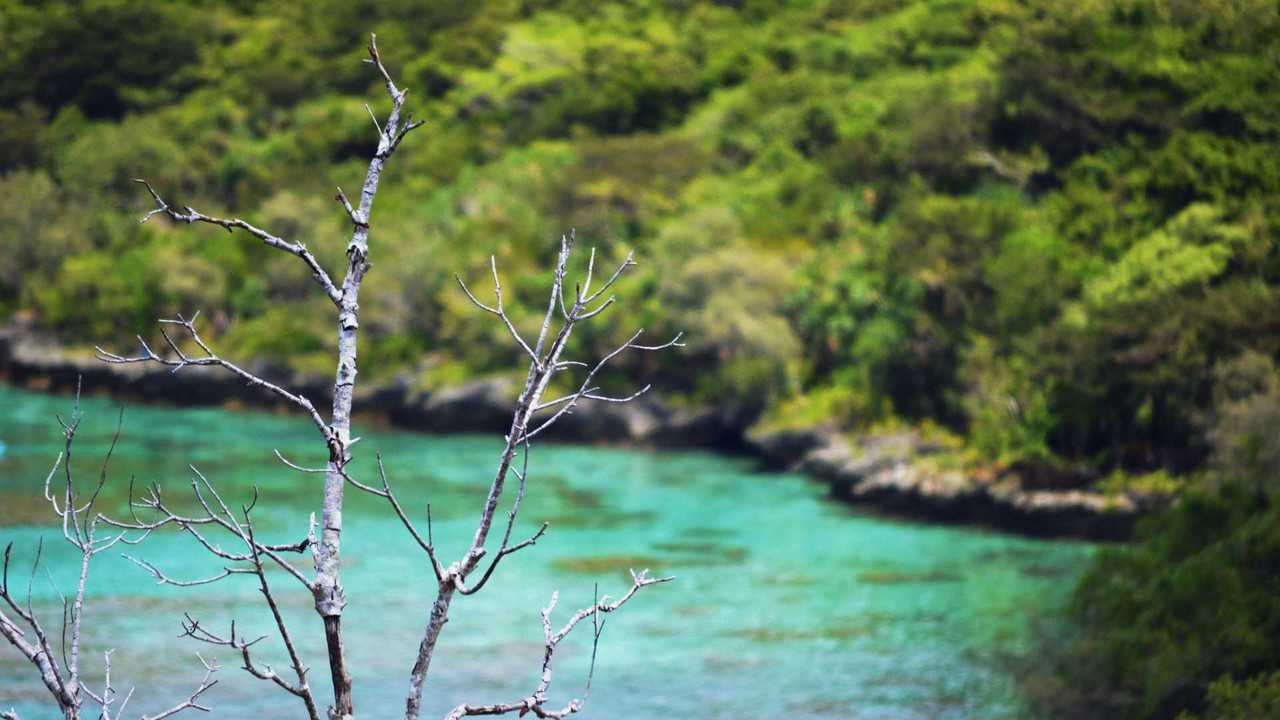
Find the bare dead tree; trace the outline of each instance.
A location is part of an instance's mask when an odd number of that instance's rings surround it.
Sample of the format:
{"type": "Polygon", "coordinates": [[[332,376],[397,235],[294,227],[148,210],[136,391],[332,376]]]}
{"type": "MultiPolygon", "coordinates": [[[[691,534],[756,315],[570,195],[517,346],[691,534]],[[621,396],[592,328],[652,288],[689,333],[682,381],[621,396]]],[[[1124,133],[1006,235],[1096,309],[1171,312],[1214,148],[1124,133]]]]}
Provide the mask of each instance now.
{"type": "Polygon", "coordinates": [[[160,213],[177,222],[212,224],[231,231],[242,230],[269,246],[299,257],[337,311],[338,357],[331,415],[326,421],[306,397],[286,391],[215,355],[200,338],[192,322],[180,318],[164,323],[180,325],[206,355],[189,359],[166,333],[164,337],[175,358],[163,359],[143,343],[144,354],[138,357],[124,357],[98,349],[100,358],[112,363],[161,362],[177,370],[186,365],[217,365],[296,404],[309,414],[323,437],[329,456],[325,477],[319,541],[313,552],[314,576],[307,586],[313,594],[316,611],[323,621],[335,700],[332,714],[340,718],[353,714],[352,685],[344,651],[341,618],[346,601],[340,578],[343,493],[346,481],[345,468],[351,458],[350,416],[357,373],[357,339],[359,324],[359,296],[363,279],[369,268],[368,256],[371,213],[384,166],[406,136],[423,123],[413,121],[411,115],[402,123],[401,114],[408,90],[398,89],[383,63],[376,45],[376,36],[371,36],[367,60],[379,73],[393,104],[390,112],[381,125],[373,118],[379,141],[367,169],[358,204],[353,206],[339,187],[336,197],[354,228],[347,246],[347,269],[339,287],[303,243],[288,241],[237,218],[227,219],[210,216],[188,207],[179,210],[169,205],[147,182],[140,180],[156,202],[156,208],[146,214],[143,222],[160,213]]]}
{"type": "MultiPolygon", "coordinates": [[[[595,252],[591,253],[583,282],[575,286],[572,304],[565,302],[565,281],[574,240],[572,235],[562,238],[547,307],[536,342],[531,345],[523,338],[505,311],[495,257],[489,261],[494,284],[495,306],[481,303],[458,277],[459,283],[473,303],[482,310],[499,317],[515,342],[531,358],[526,382],[518,398],[505,445],[470,548],[459,559],[446,567],[441,564],[431,540],[424,542],[405,517],[383,474],[383,489],[365,488],[388,499],[429,558],[438,582],[437,595],[430,612],[411,675],[405,715],[406,720],[416,720],[420,713],[423,688],[438,639],[446,622],[455,594],[471,595],[482,589],[504,557],[535,543],[548,528],[545,524],[530,538],[511,546],[510,539],[526,486],[530,441],[572,410],[582,399],[626,403],[648,390],[648,386],[627,397],[613,397],[600,394],[592,382],[609,361],[628,350],[656,351],[679,345],[680,336],[660,345],[647,346],[636,343],[643,332],[638,330],[620,346],[591,365],[562,358],[576,325],[600,314],[614,302],[613,296],[600,300],[628,268],[635,265],[631,254],[594,293],[590,288],[595,267],[595,252]],[[512,473],[519,483],[500,546],[474,584],[467,586],[467,580],[480,568],[501,496],[512,473]],[[543,397],[554,376],[577,367],[589,367],[575,392],[546,402],[543,397]],[[513,464],[517,451],[522,449],[523,461],[518,471],[513,464]],[[537,414],[546,412],[545,419],[536,419],[537,414]],[[559,316],[559,329],[552,331],[559,316]]],[[[651,582],[637,582],[632,592],[651,582]]],[[[539,701],[537,713],[543,712],[539,701]]]]}
{"type": "MultiPolygon", "coordinates": [[[[32,588],[43,548],[43,541],[39,542],[28,580],[25,600],[21,602],[14,594],[9,575],[12,543],[6,545],[0,577],[0,595],[12,617],[0,606],[0,634],[35,666],[43,683],[67,720],[78,720],[87,699],[99,706],[102,720],[122,717],[133,694],[132,688],[121,698],[111,682],[111,649],[104,654],[104,680],[101,692],[95,692],[84,680],[81,664],[81,647],[86,591],[93,558],[119,544],[138,544],[150,533],[148,528],[130,538],[127,528],[99,534],[104,517],[93,509],[107,478],[107,465],[119,435],[119,425],[103,466],[99,480],[86,500],[75,484],[72,469],[72,448],[81,417],[78,400],[68,422],[59,419],[64,437],[64,447],[44,481],[44,496],[61,522],[63,538],[79,551],[81,559],[75,593],[71,599],[63,597],[59,648],[60,654],[56,656],[49,634],[33,608],[32,588]],[[56,491],[54,480],[60,466],[63,470],[63,487],[56,491]]],[[[218,682],[213,676],[219,667],[196,655],[206,671],[197,687],[181,702],[155,715],[141,716],[142,720],[162,720],[189,709],[207,711],[208,707],[200,704],[200,697],[218,682]]],[[[15,710],[0,713],[7,720],[19,720],[15,710]]]]}
{"type": "MultiPolygon", "coordinates": [[[[397,88],[381,59],[373,36],[368,53],[392,100],[392,110],[383,123],[376,122],[379,143],[368,167],[358,205],[353,206],[340,188],[336,197],[353,226],[344,278],[339,286],[303,243],[286,240],[237,218],[227,219],[169,205],[151,185],[140,179],[157,205],[141,221],[161,214],[176,222],[202,223],[242,232],[300,259],[337,310],[338,354],[332,409],[327,419],[308,398],[267,380],[218,355],[196,328],[197,315],[159,320],[163,347],[158,351],[139,336],[141,354],[126,357],[97,347],[98,358],[109,363],[158,363],[177,371],[192,365],[217,366],[303,409],[322,437],[329,458],[325,468],[304,468],[275,453],[291,469],[325,476],[318,537],[315,513],[303,539],[293,543],[268,543],[258,538],[252,518],[258,492],[236,514],[208,478],[192,465],[191,491],[200,511],[185,515],[167,501],[156,483],[137,499],[130,487],[130,518],[114,518],[92,513],[93,500],[79,507],[69,492],[58,515],[64,519],[64,535],[85,552],[85,573],[91,556],[122,542],[132,545],[165,526],[183,532],[224,565],[222,571],[205,578],[175,578],[144,559],[125,555],[162,584],[194,588],[244,575],[254,576],[275,624],[275,635],[289,661],[288,678],[254,656],[263,636],[250,639],[237,632],[234,620],[224,635],[186,614],[182,634],[196,641],[238,652],[244,671],[300,700],[310,720],[320,718],[307,670],[281,613],[266,568],[277,567],[308,591],[323,622],[334,701],[326,715],[335,720],[354,717],[353,688],[345,654],[341,618],[346,599],[340,580],[343,499],[345,485],[384,498],[429,562],[437,585],[410,677],[404,717],[418,719],[433,653],[455,598],[482,591],[504,558],[536,543],[549,529],[545,523],[524,540],[511,542],[526,487],[532,440],[585,401],[629,402],[648,390],[648,385],[627,396],[606,396],[594,382],[609,362],[627,351],[657,351],[680,345],[680,336],[659,345],[640,344],[641,329],[615,349],[591,363],[563,358],[576,325],[601,314],[615,302],[609,291],[634,262],[630,254],[595,290],[592,286],[597,258],[592,250],[582,279],[567,298],[567,279],[574,243],[573,233],[561,239],[546,309],[535,343],[528,343],[506,311],[495,258],[490,260],[495,299],[492,307],[479,300],[459,277],[461,288],[478,308],[497,317],[530,363],[472,541],[456,561],[444,565],[434,544],[429,504],[425,540],[393,492],[379,454],[377,485],[358,481],[348,470],[352,458],[350,424],[353,393],[357,375],[358,297],[368,269],[370,214],[384,164],[407,134],[422,124],[400,118],[407,91],[397,88]],[[497,551],[489,552],[490,536],[511,475],[517,484],[497,551]],[[580,371],[574,392],[548,401],[544,396],[554,377],[580,371]],[[301,571],[287,556],[311,551],[312,573],[301,571]],[[95,541],[92,532],[100,524],[112,528],[112,537],[95,541]],[[235,545],[224,549],[223,537],[235,545]]],[[[542,611],[545,645],[540,683],[527,697],[511,703],[458,706],[447,717],[517,713],[556,718],[579,712],[587,698],[573,699],[558,708],[546,706],[552,675],[552,662],[559,645],[580,622],[591,617],[594,631],[588,694],[605,615],[618,609],[642,588],[672,579],[649,577],[646,571],[634,573],[631,588],[615,602],[605,597],[573,614],[560,630],[553,632],[550,618],[557,597],[542,611]]],[[[72,699],[39,629],[35,645],[6,619],[4,635],[36,664],[61,707],[72,699]]],[[[213,683],[208,677],[183,705],[168,713],[200,707],[195,700],[213,683]]],[[[77,648],[84,573],[73,615],[77,648]]],[[[97,699],[107,717],[116,695],[105,690],[97,699]]],[[[69,687],[82,690],[73,669],[69,687]]],[[[36,626],[30,611],[18,617],[36,626]]]]}

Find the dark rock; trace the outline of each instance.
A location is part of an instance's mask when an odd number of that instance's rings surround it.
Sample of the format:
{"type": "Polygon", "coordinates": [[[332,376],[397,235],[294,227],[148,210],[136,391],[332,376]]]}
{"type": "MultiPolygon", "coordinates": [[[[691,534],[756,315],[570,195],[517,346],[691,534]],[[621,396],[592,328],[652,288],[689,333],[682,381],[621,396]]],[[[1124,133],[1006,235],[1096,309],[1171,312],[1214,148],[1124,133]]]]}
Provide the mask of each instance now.
{"type": "Polygon", "coordinates": [[[435,432],[479,432],[504,434],[510,430],[513,409],[519,389],[514,381],[500,378],[476,381],[453,388],[444,389],[426,396],[422,411],[425,422],[419,429],[435,432]]]}
{"type": "Polygon", "coordinates": [[[646,439],[647,444],[672,447],[703,447],[724,450],[737,450],[742,448],[746,425],[739,416],[711,408],[692,408],[680,407],[671,410],[663,417],[663,421],[653,429],[646,439]]]}
{"type": "MultiPolygon", "coordinates": [[[[984,483],[957,470],[940,469],[928,458],[939,449],[920,442],[911,435],[867,436],[852,444],[838,434],[815,431],[825,442],[805,452],[799,463],[800,469],[827,482],[834,498],[902,516],[944,522],[980,524],[1030,535],[1052,537],[1076,537],[1097,540],[1120,540],[1130,537],[1136,521],[1147,508],[1129,498],[1085,490],[1045,490],[1024,487],[1016,476],[1007,476],[999,482],[984,483]]],[[[771,449],[775,452],[786,444],[778,442],[771,449]]],[[[804,447],[798,442],[791,447],[804,447]]]]}
{"type": "Polygon", "coordinates": [[[768,469],[792,469],[799,465],[800,461],[811,451],[829,442],[830,429],[822,427],[814,427],[791,430],[766,431],[750,432],[745,439],[749,449],[761,458],[768,469]]]}
{"type": "MultiPolygon", "coordinates": [[[[548,430],[547,437],[560,440],[710,448],[754,453],[770,468],[797,468],[826,482],[835,498],[909,517],[986,525],[1027,534],[1113,540],[1129,537],[1137,518],[1163,504],[1150,498],[1111,496],[1085,489],[1091,479],[1074,471],[1021,478],[1014,472],[995,482],[983,482],[957,471],[938,468],[930,458],[942,449],[912,433],[869,435],[851,441],[826,427],[746,435],[754,417],[713,408],[670,407],[647,395],[631,403],[583,401],[548,430]]],[[[170,368],[147,364],[109,365],[86,355],[73,355],[57,344],[23,327],[0,328],[0,374],[15,384],[41,390],[73,391],[82,380],[85,392],[109,392],[123,397],[185,405],[218,405],[232,403],[276,408],[293,406],[259,387],[251,387],[222,368],[189,366],[174,374],[170,368]]],[[[355,408],[411,429],[443,433],[466,432],[507,433],[519,387],[510,379],[487,379],[436,391],[417,390],[407,377],[380,384],[362,384],[355,408]]],[[[308,397],[319,409],[331,403],[332,377],[297,376],[278,366],[255,364],[246,369],[308,397]]]]}

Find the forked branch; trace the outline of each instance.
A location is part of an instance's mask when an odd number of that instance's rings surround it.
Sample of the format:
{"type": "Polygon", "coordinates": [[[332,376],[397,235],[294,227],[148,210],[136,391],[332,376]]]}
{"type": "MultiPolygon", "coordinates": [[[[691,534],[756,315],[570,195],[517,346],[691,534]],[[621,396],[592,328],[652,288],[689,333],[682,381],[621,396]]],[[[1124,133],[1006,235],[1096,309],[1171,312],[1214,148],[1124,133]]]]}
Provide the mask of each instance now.
{"type": "MultiPolygon", "coordinates": [[[[59,419],[63,432],[64,448],[45,480],[44,495],[55,516],[61,519],[63,538],[79,552],[80,566],[75,592],[69,599],[64,596],[59,651],[56,656],[49,634],[33,609],[32,588],[43,550],[43,542],[38,543],[27,584],[25,600],[16,596],[10,582],[11,544],[5,548],[0,575],[0,635],[32,663],[64,716],[72,720],[79,720],[85,701],[100,705],[100,718],[106,720],[121,717],[133,693],[132,688],[121,701],[111,683],[111,649],[104,654],[105,683],[100,694],[83,682],[80,656],[87,585],[93,558],[120,543],[137,544],[154,528],[140,525],[120,526],[94,510],[93,506],[106,482],[108,464],[120,434],[118,426],[102,466],[99,479],[87,497],[78,489],[72,470],[72,451],[81,420],[78,392],[70,420],[59,419]],[[63,488],[55,493],[52,482],[60,466],[63,470],[63,488]],[[99,528],[114,525],[111,532],[99,536],[99,528]]],[[[206,672],[198,687],[180,703],[156,715],[144,716],[142,720],[163,720],[189,709],[208,711],[200,702],[201,696],[218,682],[212,677],[218,668],[200,659],[206,672]]],[[[17,713],[11,710],[0,714],[4,718],[17,718],[17,713]]]]}
{"type": "Polygon", "coordinates": [[[341,292],[315,257],[302,242],[290,242],[238,218],[223,218],[207,215],[190,207],[184,207],[180,210],[176,209],[164,200],[149,182],[136,177],[135,181],[145,187],[156,203],[156,207],[145,214],[139,222],[144,223],[157,214],[162,214],[177,222],[191,223],[202,223],[221,227],[230,232],[240,229],[261,241],[268,246],[288,253],[301,259],[310,271],[314,280],[319,284],[329,299],[336,304],[341,300],[341,292]]]}
{"type": "MultiPolygon", "coordinates": [[[[504,447],[470,547],[459,560],[441,569],[432,547],[431,558],[439,584],[410,679],[410,691],[406,701],[405,720],[416,720],[420,713],[423,688],[438,638],[446,623],[454,595],[472,595],[485,586],[503,559],[536,543],[548,529],[546,523],[523,542],[510,543],[527,484],[527,470],[531,440],[569,412],[583,399],[626,403],[642,394],[647,387],[624,397],[601,396],[592,382],[609,361],[628,350],[655,351],[680,345],[680,335],[665,344],[649,346],[639,344],[640,330],[592,366],[573,394],[545,403],[543,397],[556,374],[585,364],[561,359],[577,324],[600,314],[613,303],[614,297],[599,300],[635,262],[630,253],[597,290],[590,289],[595,267],[595,252],[590,256],[584,281],[575,287],[572,304],[566,301],[565,286],[575,235],[562,236],[544,318],[536,341],[530,344],[521,336],[505,310],[496,259],[489,259],[494,283],[495,306],[482,303],[459,277],[459,283],[470,300],[485,312],[498,317],[521,350],[531,358],[524,386],[518,398],[504,447]],[[488,553],[487,543],[508,478],[513,473],[519,482],[499,548],[473,584],[466,583],[488,553]],[[533,429],[530,424],[536,412],[556,407],[553,414],[533,429]],[[521,469],[515,467],[515,454],[523,448],[521,469]]],[[[463,715],[515,711],[534,712],[544,717],[557,717],[575,712],[577,705],[551,711],[542,707],[545,698],[537,693],[518,703],[494,706],[463,706],[454,712],[463,715]]],[[[636,588],[651,583],[641,574],[636,588]]],[[[409,526],[421,546],[421,537],[409,526]]]]}
{"type": "Polygon", "coordinates": [[[460,705],[446,716],[446,720],[458,720],[465,716],[498,715],[517,713],[521,716],[531,713],[540,718],[562,718],[582,711],[589,694],[595,667],[596,653],[604,625],[601,616],[618,610],[642,588],[651,585],[673,581],[674,577],[650,578],[645,570],[639,573],[632,571],[633,584],[626,594],[612,603],[608,597],[598,599],[590,606],[579,610],[557,631],[553,631],[551,617],[558,600],[558,593],[553,593],[550,603],[541,613],[544,632],[544,649],[540,681],[530,695],[514,702],[485,705],[460,705]],[[558,709],[548,709],[546,705],[553,674],[553,663],[560,644],[576,626],[589,617],[593,619],[593,631],[591,661],[584,697],[574,698],[558,709]]]}
{"type": "Polygon", "coordinates": [[[158,353],[140,336],[136,338],[143,352],[138,356],[122,356],[96,346],[95,351],[99,360],[111,364],[154,363],[170,367],[176,372],[188,366],[215,366],[225,369],[244,380],[247,385],[260,387],[303,409],[320,432],[331,449],[336,440],[332,429],[319,413],[312,402],[301,394],[292,392],[218,356],[201,336],[195,324],[199,316],[198,310],[190,319],[180,316],[172,319],[159,319],[160,333],[171,355],[167,357],[158,353]],[[175,327],[185,332],[203,355],[192,356],[164,327],[175,327]]]}

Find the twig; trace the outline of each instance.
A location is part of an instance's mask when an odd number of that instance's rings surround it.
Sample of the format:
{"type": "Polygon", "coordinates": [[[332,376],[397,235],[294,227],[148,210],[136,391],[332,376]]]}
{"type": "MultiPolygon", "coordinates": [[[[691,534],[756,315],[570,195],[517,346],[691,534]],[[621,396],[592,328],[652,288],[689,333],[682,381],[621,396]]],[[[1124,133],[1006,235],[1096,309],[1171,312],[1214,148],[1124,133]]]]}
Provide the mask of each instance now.
{"type": "Polygon", "coordinates": [[[155,201],[156,207],[144,215],[139,223],[144,223],[157,214],[165,214],[174,221],[188,223],[202,223],[219,226],[230,232],[236,229],[241,229],[269,246],[296,256],[306,264],[316,282],[320,285],[329,299],[336,304],[341,298],[340,291],[312,253],[300,242],[292,243],[237,218],[226,219],[207,215],[187,206],[181,211],[176,210],[164,200],[148,181],[136,177],[134,181],[144,186],[155,201]]]}
{"type": "Polygon", "coordinates": [[[594,671],[599,640],[603,630],[603,623],[599,616],[617,611],[643,587],[671,581],[674,577],[650,578],[645,570],[639,573],[632,571],[633,584],[626,594],[612,604],[607,598],[597,599],[592,605],[575,612],[559,631],[552,631],[551,615],[558,601],[558,593],[553,593],[551,601],[541,614],[544,631],[544,647],[542,671],[539,683],[529,695],[515,702],[486,705],[460,705],[446,716],[446,720],[456,720],[468,716],[518,713],[522,716],[529,712],[540,718],[561,718],[580,712],[585,703],[585,695],[589,693],[594,671]],[[589,617],[593,619],[593,634],[591,660],[583,699],[574,698],[559,709],[547,709],[545,705],[552,680],[552,669],[554,658],[560,644],[578,624],[589,617]]]}
{"type": "MultiPolygon", "coordinates": [[[[576,392],[557,400],[543,401],[544,394],[556,373],[584,364],[560,359],[577,324],[603,312],[614,300],[610,298],[591,310],[587,307],[609,289],[634,262],[630,254],[599,289],[590,291],[595,262],[594,251],[589,259],[585,282],[576,287],[572,306],[565,302],[566,271],[576,236],[562,236],[546,310],[536,342],[531,345],[520,336],[503,308],[501,287],[495,258],[489,258],[497,302],[491,307],[478,300],[459,276],[458,282],[469,299],[482,310],[499,318],[518,345],[532,359],[524,386],[518,398],[499,464],[490,486],[470,549],[457,561],[437,573],[439,586],[410,676],[410,691],[406,701],[405,720],[416,720],[420,713],[422,692],[436,644],[447,620],[454,594],[471,595],[483,589],[504,557],[536,543],[548,528],[545,523],[528,539],[512,545],[510,540],[526,488],[530,441],[568,412],[582,399],[622,402],[633,400],[648,390],[648,386],[626,397],[601,396],[592,382],[599,371],[612,359],[627,349],[654,351],[680,345],[680,335],[663,345],[647,346],[638,344],[639,331],[592,366],[576,392]],[[486,545],[509,474],[517,476],[519,483],[499,548],[474,584],[468,587],[466,579],[477,570],[486,552],[486,545]],[[559,408],[534,429],[529,424],[537,411],[559,408]],[[513,464],[516,451],[524,447],[524,468],[518,471],[513,464]],[[557,329],[553,328],[557,316],[563,320],[557,329]]],[[[463,706],[454,713],[469,714],[496,714],[509,711],[534,712],[542,717],[557,717],[576,711],[576,705],[557,712],[542,708],[543,698],[531,696],[520,703],[501,706],[463,706]]],[[[427,546],[409,524],[405,523],[420,545],[427,546]]],[[[433,567],[440,568],[432,553],[433,567]]]]}
{"type": "Polygon", "coordinates": [[[333,429],[320,415],[311,401],[301,394],[293,393],[218,356],[200,335],[194,324],[200,313],[196,312],[190,319],[179,316],[173,319],[160,319],[159,324],[176,326],[184,330],[204,355],[199,357],[194,357],[185,352],[173,338],[161,328],[161,334],[174,357],[165,357],[155,352],[139,335],[137,339],[143,351],[141,355],[129,357],[109,352],[100,347],[95,347],[96,354],[101,361],[111,364],[124,364],[152,362],[173,368],[174,373],[188,366],[215,366],[223,368],[244,380],[248,385],[261,387],[302,408],[309,416],[332,450],[337,443],[333,429]]]}

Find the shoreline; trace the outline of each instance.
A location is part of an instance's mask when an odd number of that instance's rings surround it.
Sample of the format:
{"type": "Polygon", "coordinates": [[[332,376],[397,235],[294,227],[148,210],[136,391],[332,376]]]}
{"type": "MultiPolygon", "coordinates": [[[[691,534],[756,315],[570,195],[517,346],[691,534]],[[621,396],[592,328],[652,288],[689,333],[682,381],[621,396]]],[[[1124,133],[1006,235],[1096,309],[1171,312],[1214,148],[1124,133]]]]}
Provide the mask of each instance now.
{"type": "MultiPolygon", "coordinates": [[[[1089,489],[1029,489],[1015,476],[984,480],[935,463],[937,450],[912,433],[848,439],[829,427],[751,433],[750,420],[708,408],[676,408],[648,396],[629,403],[583,403],[548,430],[547,439],[565,442],[659,448],[697,448],[758,459],[764,469],[797,471],[827,485],[834,500],[903,518],[940,523],[978,525],[1027,536],[1112,541],[1129,539],[1136,523],[1153,505],[1142,498],[1106,495],[1089,489]]],[[[73,391],[79,381],[93,393],[103,392],[119,398],[184,406],[240,406],[271,410],[293,410],[293,406],[214,367],[188,366],[178,373],[150,364],[113,365],[72,353],[42,334],[13,326],[0,328],[0,380],[34,391],[73,391]]],[[[505,433],[518,389],[512,380],[480,380],[455,387],[432,390],[414,388],[406,377],[366,386],[355,394],[354,413],[381,418],[397,428],[432,434],[505,433]]],[[[249,364],[250,371],[308,397],[320,408],[331,401],[331,379],[299,375],[266,363],[249,364]]]]}

